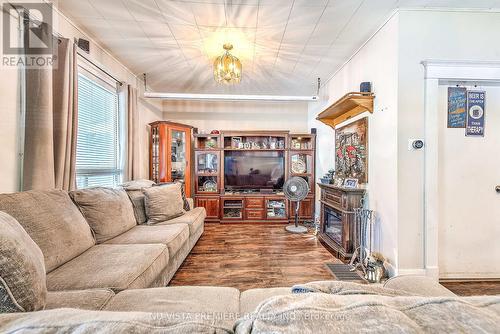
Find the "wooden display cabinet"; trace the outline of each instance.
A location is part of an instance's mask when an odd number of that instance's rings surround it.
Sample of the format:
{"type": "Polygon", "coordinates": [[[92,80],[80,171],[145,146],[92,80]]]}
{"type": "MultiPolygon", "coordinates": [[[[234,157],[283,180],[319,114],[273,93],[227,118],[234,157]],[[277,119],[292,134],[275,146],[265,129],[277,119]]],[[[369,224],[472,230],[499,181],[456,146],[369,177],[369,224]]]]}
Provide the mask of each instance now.
{"type": "Polygon", "coordinates": [[[184,182],[186,196],[190,198],[192,191],[192,168],[191,164],[192,154],[192,133],[193,127],[183,124],[166,121],[158,121],[149,124],[151,128],[150,131],[150,179],[156,183],[180,181],[184,182]]]}
{"type": "MultiPolygon", "coordinates": [[[[313,134],[295,134],[290,136],[289,168],[290,177],[300,177],[304,179],[308,182],[310,190],[308,196],[300,203],[299,212],[299,220],[313,220],[315,215],[315,156],[316,136],[313,134]]],[[[291,202],[289,204],[290,207],[289,214],[290,221],[295,220],[295,203],[291,202]]]]}
{"type": "Polygon", "coordinates": [[[220,134],[194,134],[195,163],[193,180],[197,206],[205,207],[207,211],[207,221],[211,222],[232,223],[287,223],[294,219],[291,204],[285,197],[282,191],[277,189],[264,189],[253,191],[236,190],[229,188],[225,190],[224,168],[225,156],[234,153],[231,151],[275,151],[284,157],[284,181],[293,176],[299,176],[307,179],[311,187],[311,191],[307,198],[301,203],[299,214],[301,220],[314,220],[314,202],[315,134],[304,134],[292,135],[285,131],[224,131],[220,134]]]}

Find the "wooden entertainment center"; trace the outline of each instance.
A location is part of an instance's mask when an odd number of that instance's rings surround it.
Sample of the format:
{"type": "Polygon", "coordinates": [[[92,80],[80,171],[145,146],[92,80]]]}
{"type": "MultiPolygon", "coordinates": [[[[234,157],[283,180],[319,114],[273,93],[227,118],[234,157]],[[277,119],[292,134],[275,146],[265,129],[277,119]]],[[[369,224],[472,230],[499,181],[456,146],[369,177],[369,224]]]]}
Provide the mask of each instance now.
{"type": "Polygon", "coordinates": [[[286,199],[282,191],[282,185],[289,178],[293,176],[302,177],[308,181],[311,190],[306,199],[301,203],[299,216],[301,220],[314,220],[315,154],[315,134],[291,134],[287,131],[224,131],[217,134],[194,134],[194,189],[196,206],[205,207],[207,214],[206,222],[235,223],[289,223],[293,218],[293,204],[286,199]],[[266,161],[283,161],[284,166],[275,167],[270,173],[261,171],[266,169],[273,169],[266,161]],[[246,158],[252,167],[244,166],[248,170],[238,174],[241,167],[239,161],[246,158]],[[241,189],[234,184],[262,184],[262,187],[256,186],[252,189],[241,189]],[[226,159],[229,163],[235,163],[232,167],[225,166],[226,159]],[[236,170],[233,175],[229,175],[232,169],[236,170]],[[225,176],[225,170],[230,172],[225,176]]]}

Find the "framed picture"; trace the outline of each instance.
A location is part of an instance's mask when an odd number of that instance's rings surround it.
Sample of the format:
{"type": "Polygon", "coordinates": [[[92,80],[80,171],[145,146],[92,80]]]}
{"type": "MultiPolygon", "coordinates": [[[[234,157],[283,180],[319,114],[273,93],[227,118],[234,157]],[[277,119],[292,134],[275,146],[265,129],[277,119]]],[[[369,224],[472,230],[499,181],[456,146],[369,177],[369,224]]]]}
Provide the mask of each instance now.
{"type": "Polygon", "coordinates": [[[240,148],[240,144],[242,143],[242,138],[240,137],[233,137],[231,138],[232,148],[240,148]]]}
{"type": "Polygon", "coordinates": [[[347,188],[357,188],[358,186],[358,179],[350,178],[346,178],[344,181],[344,187],[347,188]]]}
{"type": "Polygon", "coordinates": [[[463,87],[448,87],[448,103],[447,126],[449,128],[465,128],[466,124],[466,120],[467,114],[466,110],[467,98],[467,89],[463,87]]]}
{"type": "Polygon", "coordinates": [[[361,185],[368,182],[368,122],[367,118],[362,118],[345,126],[335,129],[335,134],[336,138],[335,143],[335,163],[336,177],[347,179],[357,179],[361,185]]]}
{"type": "Polygon", "coordinates": [[[471,137],[484,137],[485,127],[485,114],[486,110],[485,106],[486,98],[486,91],[467,91],[467,109],[466,132],[466,136],[471,137]]]}

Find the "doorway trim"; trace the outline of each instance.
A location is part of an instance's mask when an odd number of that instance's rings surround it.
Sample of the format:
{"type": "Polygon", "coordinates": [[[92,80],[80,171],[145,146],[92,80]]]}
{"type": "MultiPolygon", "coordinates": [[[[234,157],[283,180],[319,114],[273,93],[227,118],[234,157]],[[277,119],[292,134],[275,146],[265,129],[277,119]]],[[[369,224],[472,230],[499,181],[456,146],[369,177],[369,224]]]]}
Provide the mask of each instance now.
{"type": "Polygon", "coordinates": [[[439,136],[439,124],[438,120],[439,108],[439,87],[440,81],[448,80],[453,81],[470,81],[477,82],[500,81],[500,62],[455,61],[437,60],[429,60],[421,62],[425,69],[424,112],[425,137],[424,190],[424,263],[426,275],[435,279],[439,279],[439,248],[438,241],[439,219],[439,136]]]}

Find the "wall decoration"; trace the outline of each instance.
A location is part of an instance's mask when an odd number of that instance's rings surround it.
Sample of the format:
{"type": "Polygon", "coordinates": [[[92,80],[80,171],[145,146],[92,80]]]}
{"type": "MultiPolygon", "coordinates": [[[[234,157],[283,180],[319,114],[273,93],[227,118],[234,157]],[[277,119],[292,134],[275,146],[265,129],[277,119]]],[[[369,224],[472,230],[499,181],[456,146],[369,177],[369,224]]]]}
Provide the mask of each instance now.
{"type": "Polygon", "coordinates": [[[465,128],[467,115],[466,109],[467,99],[467,89],[464,87],[448,87],[448,103],[447,126],[449,128],[465,128]]]}
{"type": "Polygon", "coordinates": [[[335,162],[336,176],[340,178],[353,178],[358,179],[359,183],[363,184],[368,182],[368,152],[367,148],[368,124],[367,118],[363,118],[352,123],[335,130],[336,136],[335,144],[336,154],[335,162]]]}
{"type": "Polygon", "coordinates": [[[466,136],[475,136],[484,137],[485,119],[485,98],[486,94],[485,91],[467,91],[467,115],[466,136]]]}

